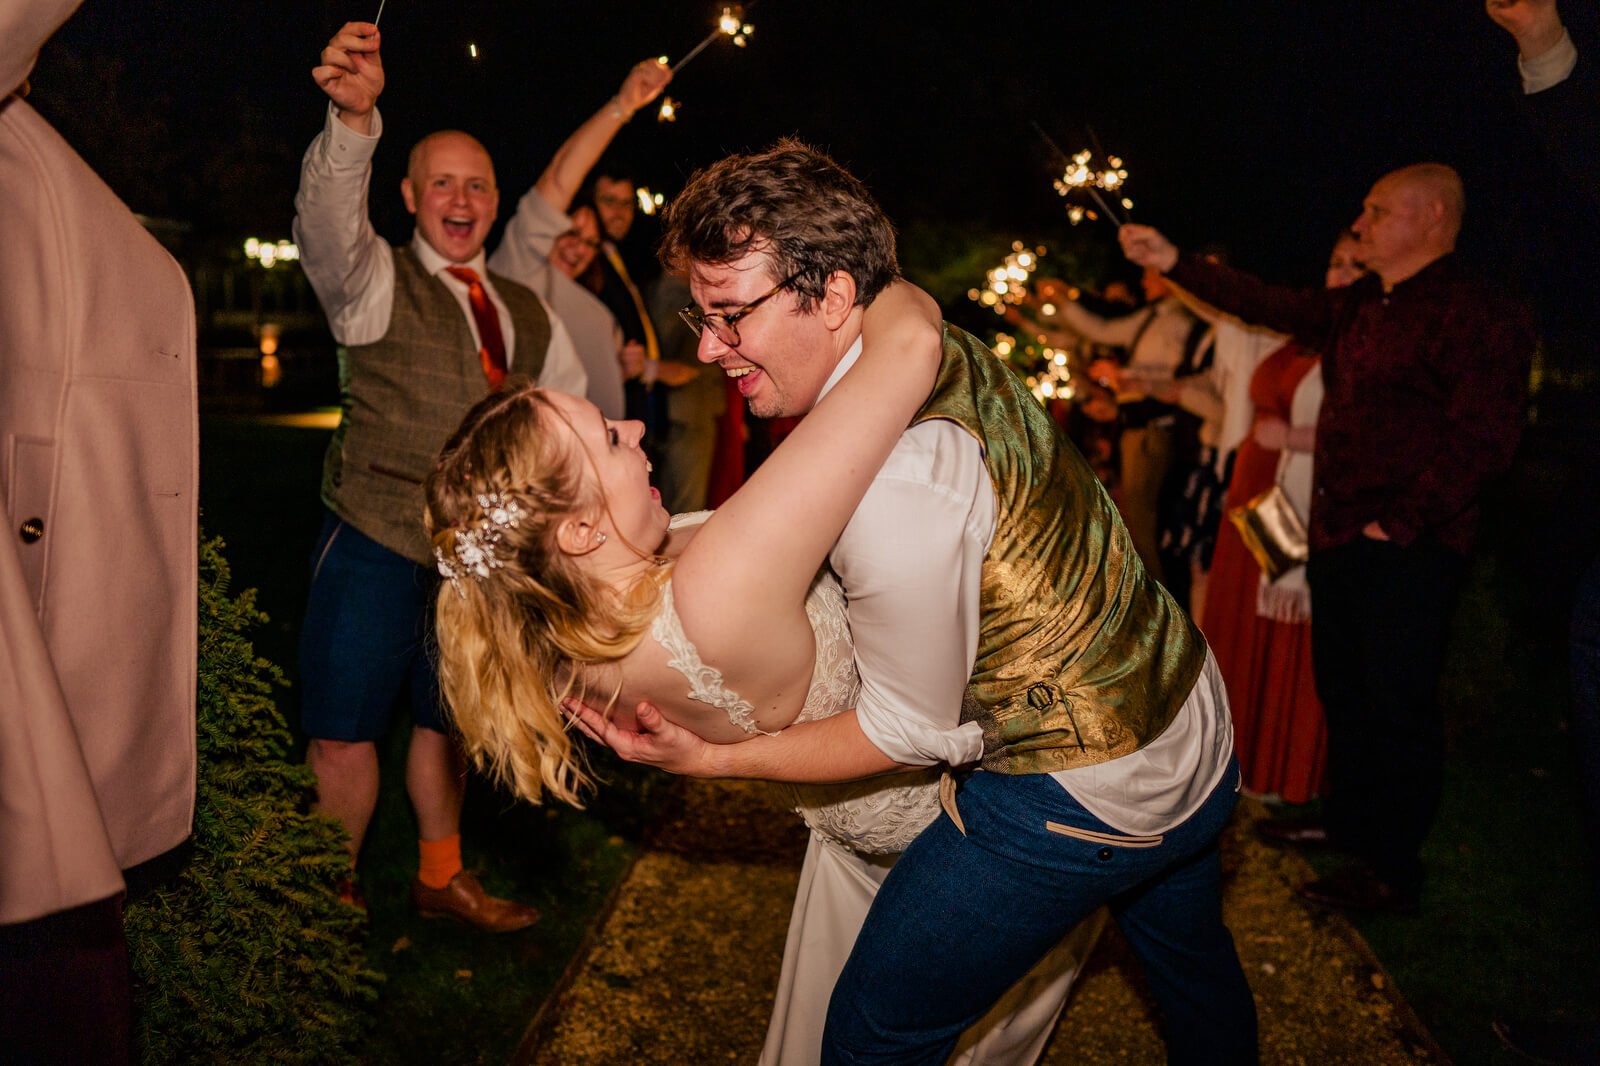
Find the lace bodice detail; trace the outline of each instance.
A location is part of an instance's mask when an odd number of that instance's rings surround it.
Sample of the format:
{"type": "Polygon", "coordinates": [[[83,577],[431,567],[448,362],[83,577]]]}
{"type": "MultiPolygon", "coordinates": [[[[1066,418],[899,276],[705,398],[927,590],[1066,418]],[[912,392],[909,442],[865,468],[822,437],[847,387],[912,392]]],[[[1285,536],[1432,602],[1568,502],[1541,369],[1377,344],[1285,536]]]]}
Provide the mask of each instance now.
{"type": "Polygon", "coordinates": [[[663,588],[660,610],[652,624],[651,635],[668,654],[668,665],[683,675],[690,683],[689,698],[724,710],[731,722],[745,733],[752,734],[775,735],[759,728],[755,723],[753,705],[726,687],[720,671],[704,663],[683,628],[675,609],[671,580],[663,588]]]}
{"type": "MultiPolygon", "coordinates": [[[[867,854],[889,854],[901,852],[938,814],[937,771],[928,770],[831,785],[779,785],[809,826],[834,844],[867,854]]],[[[811,682],[797,722],[818,720],[854,707],[860,690],[843,589],[833,573],[824,567],[810,587],[805,606],[815,638],[815,662],[811,682]]],[[[685,633],[675,610],[670,579],[650,634],[669,654],[669,663],[690,682],[690,698],[723,709],[735,725],[749,733],[763,732],[753,722],[753,706],[726,686],[720,671],[704,663],[685,633]]],[[[704,513],[674,516],[674,527],[704,520],[704,513]]]]}

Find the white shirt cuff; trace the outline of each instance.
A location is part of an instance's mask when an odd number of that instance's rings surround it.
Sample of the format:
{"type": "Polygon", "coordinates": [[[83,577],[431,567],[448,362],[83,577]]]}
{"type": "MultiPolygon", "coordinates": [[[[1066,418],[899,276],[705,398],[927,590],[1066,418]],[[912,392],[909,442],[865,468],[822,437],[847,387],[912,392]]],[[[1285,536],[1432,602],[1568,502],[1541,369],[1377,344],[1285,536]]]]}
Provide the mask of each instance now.
{"type": "Polygon", "coordinates": [[[364,168],[369,165],[374,154],[382,132],[382,122],[380,113],[375,107],[372,116],[372,133],[367,135],[359,134],[337,117],[335,106],[330,102],[327,110],[325,152],[329,166],[336,168],[364,168]]]}
{"type": "Polygon", "coordinates": [[[978,761],[983,753],[983,728],[974,721],[946,730],[922,727],[891,711],[874,712],[870,705],[863,704],[857,708],[858,721],[866,737],[888,757],[904,765],[931,765],[941,763],[958,766],[978,761]]]}
{"type": "Polygon", "coordinates": [[[1575,67],[1578,57],[1578,52],[1569,34],[1564,30],[1560,41],[1548,51],[1533,60],[1524,60],[1519,54],[1518,63],[1525,94],[1534,94],[1550,88],[1568,78],[1575,67]]]}

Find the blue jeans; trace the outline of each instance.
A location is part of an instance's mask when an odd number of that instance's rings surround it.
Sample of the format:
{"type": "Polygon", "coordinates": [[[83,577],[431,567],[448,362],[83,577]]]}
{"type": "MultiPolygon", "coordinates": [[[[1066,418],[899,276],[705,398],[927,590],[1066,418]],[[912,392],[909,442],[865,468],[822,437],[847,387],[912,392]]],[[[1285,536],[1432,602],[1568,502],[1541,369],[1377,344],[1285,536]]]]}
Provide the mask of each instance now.
{"type": "Polygon", "coordinates": [[[1048,775],[973,774],[960,788],[957,803],[966,835],[944,814],[913,843],[886,878],[831,998],[822,1058],[824,1064],[944,1063],[960,1034],[1074,926],[1104,903],[1140,961],[1164,1019],[1170,1063],[1255,1063],[1257,1014],[1230,935],[1222,920],[1218,838],[1235,805],[1240,772],[1234,765],[1194,816],[1161,837],[1131,837],[1098,820],[1048,775]]]}

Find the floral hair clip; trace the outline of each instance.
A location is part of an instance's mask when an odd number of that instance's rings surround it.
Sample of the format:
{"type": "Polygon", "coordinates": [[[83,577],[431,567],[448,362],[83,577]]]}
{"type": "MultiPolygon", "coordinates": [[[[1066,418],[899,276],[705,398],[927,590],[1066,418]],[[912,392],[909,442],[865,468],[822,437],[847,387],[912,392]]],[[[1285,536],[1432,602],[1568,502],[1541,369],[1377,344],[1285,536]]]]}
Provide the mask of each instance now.
{"type": "Polygon", "coordinates": [[[474,524],[455,530],[453,558],[447,557],[442,548],[435,546],[433,550],[439,573],[450,580],[459,595],[466,596],[460,579],[469,574],[480,580],[490,577],[492,570],[500,568],[505,564],[496,554],[497,547],[503,539],[505,530],[518,528],[524,513],[517,501],[499,493],[477,494],[476,500],[483,513],[483,518],[474,524]]]}

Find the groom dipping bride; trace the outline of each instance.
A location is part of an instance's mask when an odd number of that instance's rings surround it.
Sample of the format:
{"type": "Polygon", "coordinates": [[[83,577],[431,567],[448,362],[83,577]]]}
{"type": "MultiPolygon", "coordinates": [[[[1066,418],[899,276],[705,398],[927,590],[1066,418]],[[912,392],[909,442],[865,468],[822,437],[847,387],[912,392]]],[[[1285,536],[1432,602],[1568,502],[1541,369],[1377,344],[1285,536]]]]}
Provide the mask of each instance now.
{"type": "Polygon", "coordinates": [[[428,520],[445,582],[438,598],[442,680],[469,752],[527,796],[574,799],[584,777],[554,705],[565,699],[638,708],[637,716],[572,705],[583,730],[629,759],[681,774],[788,781],[812,830],[763,1063],[946,1062],[959,1043],[972,1062],[1027,1063],[1040,1051],[1097,924],[1070,933],[1104,903],[1140,960],[1163,1018],[1171,1062],[1254,1062],[1255,1008],[1222,916],[1218,837],[1234,805],[1238,781],[1223,683],[1197,629],[1141,566],[1121,521],[1091,470],[1021,383],[976,339],[948,325],[897,277],[893,228],[862,185],[825,156],[789,140],[762,154],[730,157],[696,174],[667,214],[662,259],[689,271],[700,360],[722,366],[758,416],[806,415],[742,490],[712,516],[669,521],[650,492],[636,423],[611,423],[581,401],[528,388],[491,395],[468,416],[428,485],[428,520]]]}

